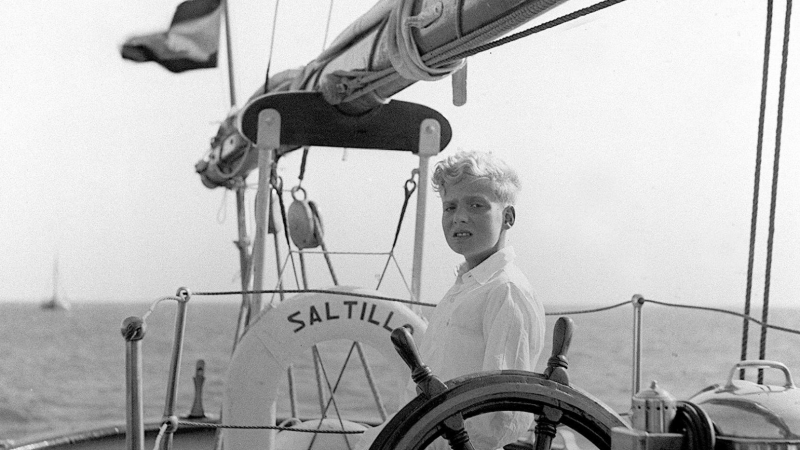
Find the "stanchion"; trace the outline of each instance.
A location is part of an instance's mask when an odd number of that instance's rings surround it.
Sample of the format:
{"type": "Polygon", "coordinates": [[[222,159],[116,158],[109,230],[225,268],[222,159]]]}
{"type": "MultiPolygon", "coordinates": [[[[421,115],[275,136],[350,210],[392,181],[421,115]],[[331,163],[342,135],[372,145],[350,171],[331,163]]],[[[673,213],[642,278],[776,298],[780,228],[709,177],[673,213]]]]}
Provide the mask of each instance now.
{"type": "Polygon", "coordinates": [[[642,330],[642,308],[645,300],[641,295],[637,294],[632,297],[631,302],[633,306],[633,343],[632,380],[632,396],[636,395],[639,391],[641,387],[641,365],[642,351],[641,346],[642,338],[641,334],[642,330]]]}
{"type": "Polygon", "coordinates": [[[163,421],[168,425],[160,447],[161,450],[172,450],[173,435],[177,428],[177,417],[174,413],[177,400],[178,379],[179,377],[186,320],[186,309],[190,296],[189,291],[185,288],[180,288],[176,294],[179,298],[176,319],[172,357],[167,388],[163,421]]]}
{"type": "Polygon", "coordinates": [[[145,333],[145,325],[143,319],[136,317],[129,317],[123,321],[121,332],[126,342],[126,450],[144,450],[143,400],[142,387],[141,341],[145,333]]]}

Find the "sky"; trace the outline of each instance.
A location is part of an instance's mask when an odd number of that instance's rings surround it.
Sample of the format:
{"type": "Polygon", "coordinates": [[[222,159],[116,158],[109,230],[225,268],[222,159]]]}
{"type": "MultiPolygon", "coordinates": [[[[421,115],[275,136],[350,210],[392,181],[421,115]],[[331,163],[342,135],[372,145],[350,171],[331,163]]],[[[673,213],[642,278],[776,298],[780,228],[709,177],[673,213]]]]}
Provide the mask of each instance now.
{"type": "MultiPolygon", "coordinates": [[[[467,105],[452,106],[449,80],[418,82],[393,98],[420,103],[440,111],[452,125],[453,139],[442,156],[458,150],[490,150],[519,169],[524,187],[510,241],[540,300],[551,310],[564,305],[605,305],[628,300],[635,294],[662,301],[742,309],[745,296],[765,21],[763,0],[630,0],[593,15],[470,58],[467,105]]],[[[128,36],[166,30],[178,1],[0,1],[0,131],[5,149],[0,170],[0,300],[39,302],[53,291],[53,263],[58,260],[61,293],[74,303],[149,300],[172,294],[183,285],[196,292],[238,290],[237,212],[234,192],[204,187],[194,169],[231,107],[224,51],[220,67],[174,75],[154,63],[133,63],[119,57],[119,47],[128,36]]],[[[388,252],[403,202],[403,186],[418,162],[414,155],[349,149],[312,148],[302,186],[320,209],[328,251],[388,252]]],[[[235,88],[239,108],[264,80],[274,19],[275,36],[270,65],[272,73],[307,64],[344,28],[373,4],[368,0],[335,0],[327,38],[328,1],[300,0],[280,3],[275,21],[273,1],[230,0],[235,88]]],[[[796,305],[800,288],[800,116],[797,57],[789,59],[769,303],[778,307],[796,305]]],[[[766,120],[753,287],[753,305],[759,305],[763,296],[776,120],[779,61],[773,57],[766,120]]],[[[439,199],[430,192],[426,219],[422,301],[435,303],[450,286],[459,257],[448,249],[441,234],[439,199]]],[[[335,255],[332,260],[341,283],[374,288],[384,257],[335,255]]],[[[404,223],[396,255],[404,276],[410,277],[414,219],[411,211],[404,223]]],[[[279,165],[286,189],[298,185],[300,154],[290,154],[279,165]]],[[[319,255],[309,255],[310,278],[316,288],[332,284],[319,255]]],[[[595,2],[570,0],[530,23],[538,24],[595,2]]],[[[779,57],[785,2],[776,1],[772,54],[779,57]]],[[[252,210],[255,189],[247,192],[248,233],[255,234],[252,210]]],[[[393,295],[402,295],[398,273],[391,274],[385,285],[393,295]]],[[[266,264],[271,271],[279,259],[269,253],[266,264]]],[[[255,172],[246,181],[255,186],[255,172]]]]}

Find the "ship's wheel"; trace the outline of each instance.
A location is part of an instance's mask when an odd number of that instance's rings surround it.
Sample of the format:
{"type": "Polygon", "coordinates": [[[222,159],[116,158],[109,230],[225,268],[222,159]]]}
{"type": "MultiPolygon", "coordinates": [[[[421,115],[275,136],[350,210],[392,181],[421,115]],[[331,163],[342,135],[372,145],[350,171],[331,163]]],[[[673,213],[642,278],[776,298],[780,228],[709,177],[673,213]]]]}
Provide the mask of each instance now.
{"type": "Polygon", "coordinates": [[[394,330],[392,338],[399,353],[412,369],[412,376],[422,392],[394,416],[373,442],[370,450],[412,450],[423,449],[439,437],[447,438],[455,450],[472,448],[464,428],[464,419],[485,413],[500,411],[525,411],[536,415],[535,450],[549,450],[557,426],[566,425],[584,437],[601,450],[610,449],[612,427],[630,427],[620,416],[607,406],[581,389],[569,386],[566,370],[566,352],[571,336],[571,319],[560,318],[555,328],[553,355],[549,360],[545,374],[509,370],[470,375],[452,380],[445,384],[438,380],[420,360],[410,335],[402,329],[394,330]]]}

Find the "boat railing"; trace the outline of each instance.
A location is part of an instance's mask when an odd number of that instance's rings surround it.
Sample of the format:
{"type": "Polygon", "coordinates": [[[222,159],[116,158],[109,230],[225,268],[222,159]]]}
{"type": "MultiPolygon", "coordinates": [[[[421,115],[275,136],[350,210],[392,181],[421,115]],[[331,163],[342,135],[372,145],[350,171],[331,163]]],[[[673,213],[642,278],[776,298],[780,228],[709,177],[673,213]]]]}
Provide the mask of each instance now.
{"type": "MultiPolygon", "coordinates": [[[[180,368],[186,323],[186,308],[191,297],[252,294],[285,294],[318,293],[336,295],[344,295],[342,291],[319,289],[198,292],[191,293],[187,288],[180,288],[175,296],[157,299],[142,317],[128,317],[123,322],[121,331],[126,343],[126,450],[144,450],[144,435],[141,343],[146,333],[146,319],[162,301],[174,300],[178,303],[163,420],[156,442],[155,449],[168,450],[172,449],[172,437],[178,426],[220,428],[253,428],[325,433],[356,434],[362,431],[297,429],[284,426],[265,425],[256,427],[250,426],[223,425],[215,423],[179,420],[175,413],[180,368]]],[[[646,303],[668,307],[705,311],[736,316],[763,327],[798,335],[800,330],[771,324],[758,320],[748,315],[720,308],[667,302],[648,299],[637,293],[629,300],[599,307],[545,312],[547,316],[567,316],[602,312],[622,307],[629,304],[633,307],[632,338],[631,397],[640,391],[643,332],[642,325],[643,308],[646,303]]],[[[348,296],[361,296],[378,301],[397,302],[420,307],[435,307],[435,304],[391,297],[347,292],[348,296]]]]}
{"type": "Polygon", "coordinates": [[[166,300],[175,300],[178,304],[176,319],[172,354],[170,364],[162,430],[157,441],[156,448],[170,449],[174,432],[178,426],[178,418],[174,415],[177,396],[178,383],[186,323],[186,310],[190,296],[189,290],[183,287],[177,290],[176,296],[159,298],[142,317],[129,317],[124,320],[122,326],[122,334],[126,342],[126,450],[144,450],[144,430],[142,380],[142,361],[141,342],[146,333],[146,320],[158,304],[166,300]]]}
{"type": "MultiPolygon", "coordinates": [[[[632,339],[631,396],[635,395],[641,389],[641,369],[643,332],[642,327],[642,314],[645,303],[668,307],[712,312],[736,316],[759,325],[765,329],[772,329],[793,334],[800,335],[800,330],[771,324],[754,318],[749,315],[721,308],[696,305],[691,305],[660,301],[646,298],[639,294],[634,294],[630,301],[624,301],[609,305],[595,308],[547,312],[547,316],[564,316],[602,312],[631,304],[633,308],[632,339]]],[[[743,345],[747,345],[747,336],[743,335],[743,345]]]]}

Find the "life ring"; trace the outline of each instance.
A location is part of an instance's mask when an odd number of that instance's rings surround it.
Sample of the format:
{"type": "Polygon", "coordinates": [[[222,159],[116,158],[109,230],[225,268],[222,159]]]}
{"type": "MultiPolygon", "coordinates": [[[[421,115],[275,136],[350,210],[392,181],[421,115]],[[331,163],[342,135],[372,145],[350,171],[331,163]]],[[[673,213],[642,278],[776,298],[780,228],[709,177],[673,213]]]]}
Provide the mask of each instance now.
{"type": "MultiPolygon", "coordinates": [[[[390,339],[391,330],[408,324],[417,338],[424,333],[426,325],[423,319],[402,303],[375,300],[364,296],[381,296],[377,291],[353,287],[335,287],[327,290],[331,293],[305,293],[288,298],[276,306],[261,313],[247,329],[238,343],[228,369],[224,391],[222,415],[223,423],[228,425],[249,426],[276,425],[276,400],[279,383],[284,380],[289,366],[309,356],[312,345],[331,340],[347,340],[361,342],[379,351],[391,369],[395,389],[404,390],[410,379],[410,371],[394,349],[390,339]]],[[[225,450],[275,449],[275,430],[251,429],[224,429],[222,438],[225,450]]]]}

